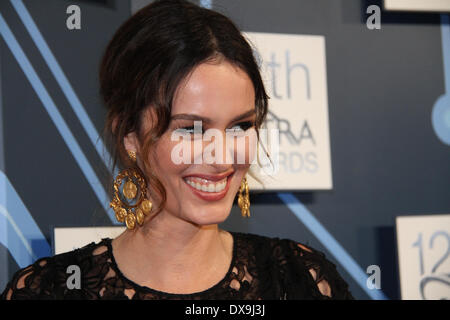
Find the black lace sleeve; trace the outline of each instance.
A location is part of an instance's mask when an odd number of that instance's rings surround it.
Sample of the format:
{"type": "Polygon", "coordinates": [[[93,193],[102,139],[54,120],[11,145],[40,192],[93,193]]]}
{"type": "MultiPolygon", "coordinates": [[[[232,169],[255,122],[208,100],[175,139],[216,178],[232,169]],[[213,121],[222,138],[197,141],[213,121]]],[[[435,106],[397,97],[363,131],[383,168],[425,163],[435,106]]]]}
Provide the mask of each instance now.
{"type": "Polygon", "coordinates": [[[300,243],[287,239],[280,240],[284,255],[277,257],[282,260],[280,269],[282,282],[284,287],[285,299],[316,299],[327,300],[332,299],[341,300],[348,299],[353,300],[354,298],[349,290],[348,285],[338,272],[335,264],[328,260],[323,252],[319,251],[300,243]]]}
{"type": "Polygon", "coordinates": [[[13,276],[11,280],[7,285],[4,291],[1,295],[1,300],[18,300],[41,299],[51,299],[53,292],[53,286],[55,274],[52,267],[51,259],[46,258],[42,258],[31,265],[25,268],[18,270],[13,276]]]}
{"type": "Polygon", "coordinates": [[[65,299],[81,299],[80,290],[68,290],[67,282],[69,275],[66,268],[71,265],[83,266],[80,256],[81,250],[78,249],[73,251],[39,259],[28,267],[19,270],[15,273],[3,292],[0,297],[3,300],[42,300],[65,299]]]}

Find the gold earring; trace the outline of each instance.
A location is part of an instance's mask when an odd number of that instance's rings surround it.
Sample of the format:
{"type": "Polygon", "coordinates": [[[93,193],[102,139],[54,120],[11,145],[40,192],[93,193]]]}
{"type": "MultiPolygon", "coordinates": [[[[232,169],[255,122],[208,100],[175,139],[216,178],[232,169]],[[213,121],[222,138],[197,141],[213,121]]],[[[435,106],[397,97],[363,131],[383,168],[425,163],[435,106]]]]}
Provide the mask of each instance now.
{"type": "MultiPolygon", "coordinates": [[[[147,186],[145,180],[139,172],[134,168],[130,168],[122,171],[118,174],[114,181],[114,196],[109,206],[112,207],[115,213],[116,219],[121,223],[125,222],[127,228],[131,230],[135,228],[136,222],[142,226],[145,216],[151,212],[152,206],[152,202],[146,198],[147,186]],[[119,196],[119,189],[125,177],[126,181],[123,187],[122,192],[125,197],[130,200],[135,199],[138,193],[136,182],[138,185],[140,194],[134,205],[124,202],[119,196]]],[[[136,153],[133,151],[128,151],[128,155],[133,162],[136,163],[136,153]]]]}
{"type": "Polygon", "coordinates": [[[243,217],[250,217],[250,209],[249,211],[250,204],[249,193],[249,189],[246,177],[244,177],[241,183],[241,185],[239,189],[238,202],[239,208],[240,206],[241,212],[243,217]]]}

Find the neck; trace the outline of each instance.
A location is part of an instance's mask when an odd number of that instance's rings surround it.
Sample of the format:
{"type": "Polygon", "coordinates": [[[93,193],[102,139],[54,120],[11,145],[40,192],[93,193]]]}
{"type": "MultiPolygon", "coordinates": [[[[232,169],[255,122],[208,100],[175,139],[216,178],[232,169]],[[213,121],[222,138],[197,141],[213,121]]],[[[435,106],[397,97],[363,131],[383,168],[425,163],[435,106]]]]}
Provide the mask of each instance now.
{"type": "Polygon", "coordinates": [[[205,272],[214,273],[215,269],[225,272],[224,268],[231,259],[230,253],[232,249],[227,233],[219,229],[217,224],[205,226],[196,225],[161,211],[154,219],[147,221],[142,227],[136,226],[137,230],[128,230],[113,241],[113,251],[119,267],[126,276],[134,279],[139,283],[143,284],[151,282],[150,286],[157,283],[161,284],[183,280],[187,281],[204,276],[205,272]]]}

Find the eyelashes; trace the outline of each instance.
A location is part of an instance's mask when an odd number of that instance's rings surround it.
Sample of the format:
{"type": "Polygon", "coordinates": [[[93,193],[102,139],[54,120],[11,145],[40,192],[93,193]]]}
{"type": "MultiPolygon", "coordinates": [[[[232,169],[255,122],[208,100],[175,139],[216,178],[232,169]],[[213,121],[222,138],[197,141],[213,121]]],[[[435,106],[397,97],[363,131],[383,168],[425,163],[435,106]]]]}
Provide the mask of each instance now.
{"type": "Polygon", "coordinates": [[[239,123],[236,125],[240,125],[242,130],[245,131],[246,131],[256,125],[255,124],[253,121],[246,121],[244,122],[239,123]]]}
{"type": "MultiPolygon", "coordinates": [[[[231,127],[232,128],[227,128],[226,131],[237,132],[244,132],[251,128],[255,126],[255,122],[253,121],[245,121],[236,124],[231,127]]],[[[194,126],[192,125],[193,126],[179,127],[175,128],[175,131],[177,131],[181,133],[190,134],[194,134],[194,126]]],[[[204,134],[206,130],[202,125],[202,134],[204,134]]]]}

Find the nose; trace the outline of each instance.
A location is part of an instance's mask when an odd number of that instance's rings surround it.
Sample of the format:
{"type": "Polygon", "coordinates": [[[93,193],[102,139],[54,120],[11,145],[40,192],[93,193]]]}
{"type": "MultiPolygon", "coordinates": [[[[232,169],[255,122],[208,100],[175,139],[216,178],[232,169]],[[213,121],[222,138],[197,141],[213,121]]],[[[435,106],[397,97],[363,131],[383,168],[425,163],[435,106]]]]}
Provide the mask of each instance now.
{"type": "Polygon", "coordinates": [[[225,171],[233,165],[234,161],[234,149],[232,145],[233,141],[227,141],[227,136],[225,132],[217,129],[211,129],[206,132],[203,141],[203,150],[202,155],[203,159],[203,163],[211,165],[221,170],[219,171],[225,171]]]}
{"type": "Polygon", "coordinates": [[[205,163],[217,166],[219,168],[229,168],[234,165],[243,165],[251,163],[256,149],[256,132],[250,131],[245,132],[222,131],[216,130],[210,136],[206,137],[203,146],[203,154],[205,163]]]}

